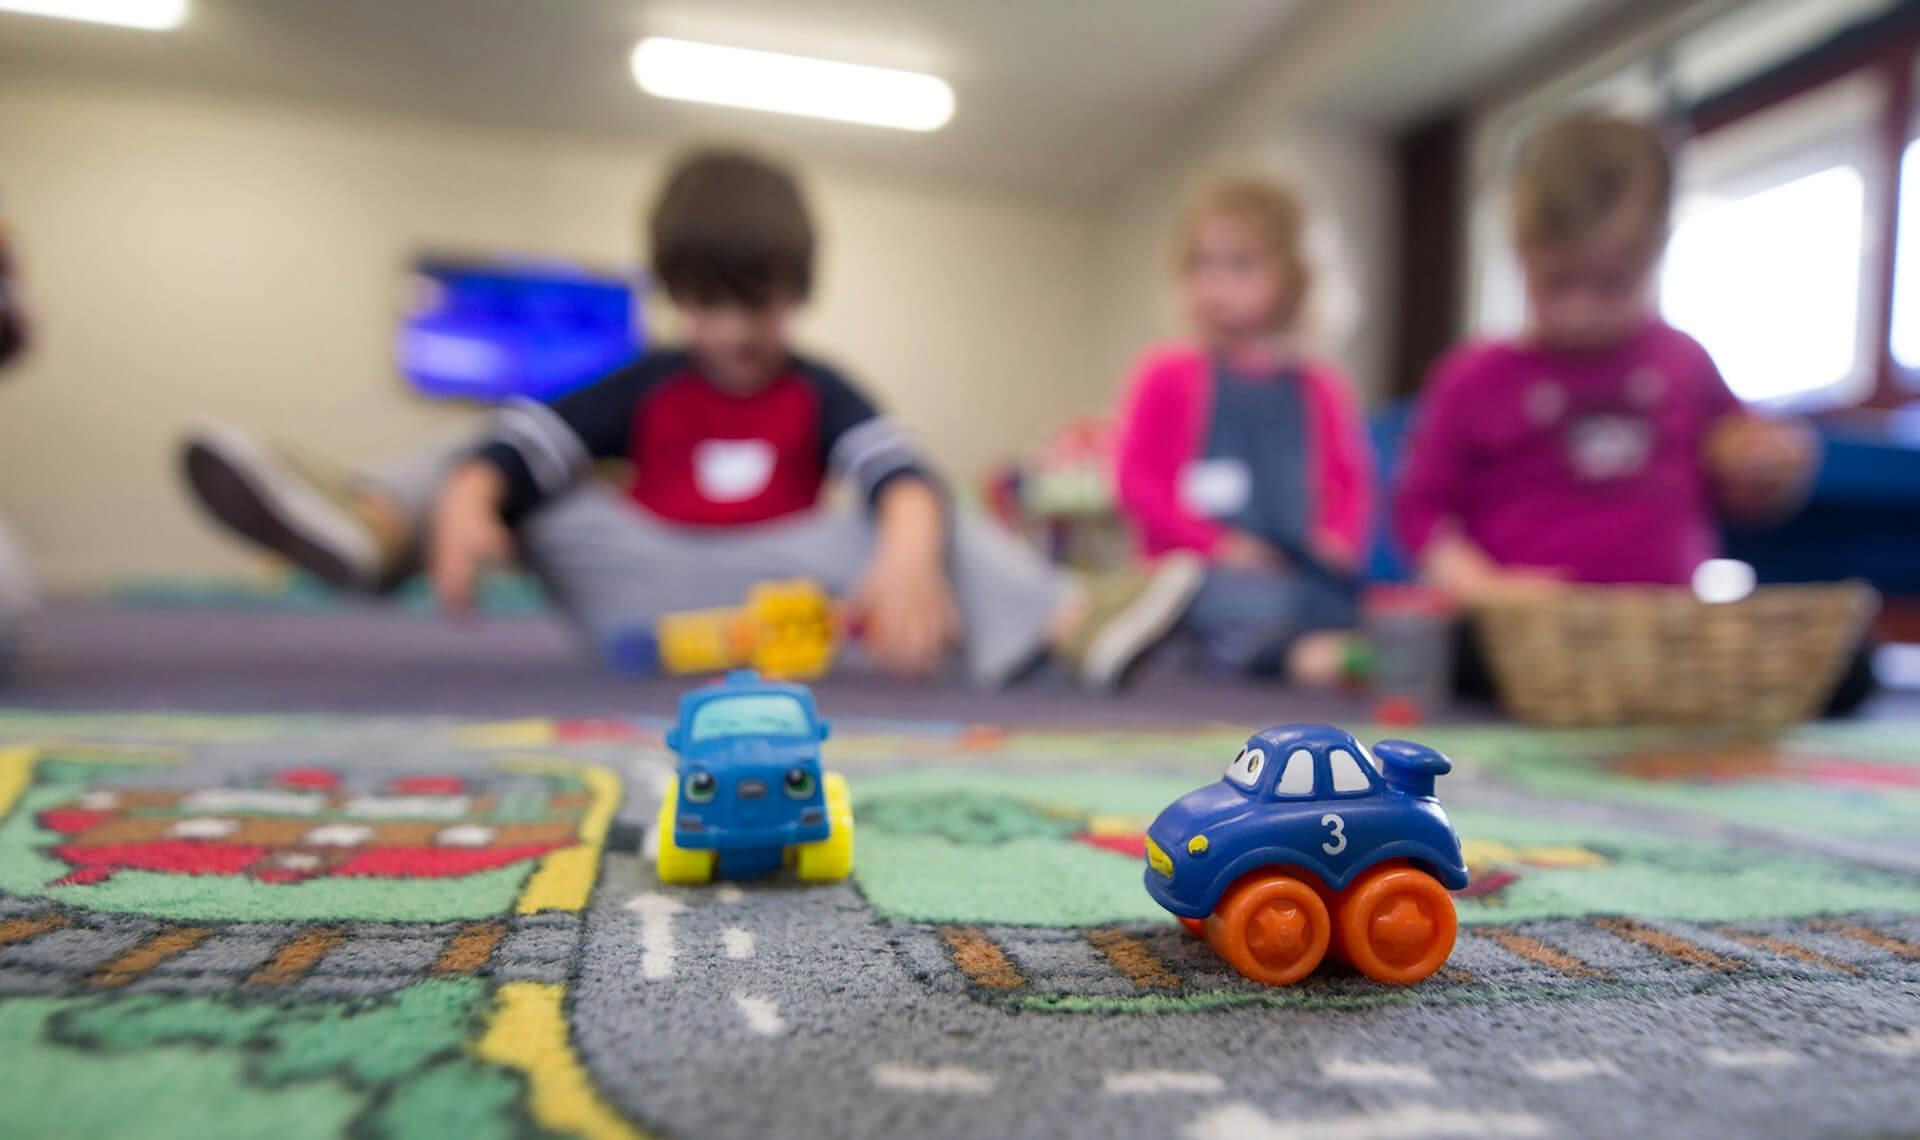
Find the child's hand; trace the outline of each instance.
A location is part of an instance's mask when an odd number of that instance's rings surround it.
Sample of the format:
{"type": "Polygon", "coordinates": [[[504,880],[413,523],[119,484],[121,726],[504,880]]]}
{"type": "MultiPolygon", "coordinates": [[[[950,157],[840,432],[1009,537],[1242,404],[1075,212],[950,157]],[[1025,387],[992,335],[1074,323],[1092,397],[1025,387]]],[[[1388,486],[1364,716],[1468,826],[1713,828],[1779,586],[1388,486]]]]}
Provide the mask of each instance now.
{"type": "Polygon", "coordinates": [[[932,674],[946,648],[958,638],[958,613],[943,568],[943,504],[932,486],[919,479],[903,479],[886,486],[875,505],[875,551],[849,602],[856,618],[864,623],[865,639],[877,665],[896,675],[918,678],[932,674]]]}
{"type": "Polygon", "coordinates": [[[1817,459],[1818,443],[1810,429],[1797,421],[1776,421],[1748,415],[1733,415],[1717,423],[1707,438],[1705,460],[1726,511],[1742,519],[1759,519],[1780,514],[1794,507],[1808,486],[1817,459]]]}
{"type": "Polygon", "coordinates": [[[1524,601],[1553,596],[1566,590],[1569,584],[1564,576],[1556,571],[1519,567],[1509,567],[1496,570],[1481,579],[1465,599],[1470,602],[1524,601]]]}
{"type": "Polygon", "coordinates": [[[863,622],[866,643],[876,663],[891,674],[919,679],[933,673],[947,647],[957,639],[959,627],[957,608],[937,559],[920,559],[882,549],[870,564],[851,598],[851,607],[863,622]]]}
{"type": "Polygon", "coordinates": [[[1567,587],[1564,573],[1548,569],[1498,565],[1472,541],[1453,532],[1433,538],[1422,560],[1422,571],[1425,581],[1446,591],[1465,604],[1528,599],[1559,592],[1567,587]]]}
{"type": "Polygon", "coordinates": [[[456,469],[443,484],[431,518],[426,564],[433,591],[443,608],[460,615],[471,610],[476,584],[483,569],[509,561],[513,542],[497,511],[505,488],[499,474],[491,465],[475,462],[456,469]]]}
{"type": "Polygon", "coordinates": [[[1353,574],[1359,570],[1360,555],[1343,542],[1328,535],[1319,534],[1309,538],[1309,551],[1321,566],[1342,573],[1353,574]]]}
{"type": "Polygon", "coordinates": [[[1214,548],[1213,562],[1222,568],[1250,573],[1277,575],[1284,573],[1291,563],[1285,554],[1259,537],[1243,531],[1234,530],[1228,532],[1214,548]]]}

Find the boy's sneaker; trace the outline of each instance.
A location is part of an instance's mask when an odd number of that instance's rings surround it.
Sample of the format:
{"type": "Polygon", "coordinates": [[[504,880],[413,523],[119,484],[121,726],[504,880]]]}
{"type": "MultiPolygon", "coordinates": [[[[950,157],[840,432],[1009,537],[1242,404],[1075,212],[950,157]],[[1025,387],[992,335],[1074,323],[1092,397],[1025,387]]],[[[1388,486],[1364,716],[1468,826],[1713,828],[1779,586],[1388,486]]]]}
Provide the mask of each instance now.
{"type": "Polygon", "coordinates": [[[370,592],[378,589],[398,560],[397,552],[384,548],[380,537],[361,513],[355,479],[347,472],[264,445],[243,432],[220,425],[204,425],[189,432],[182,452],[183,472],[199,503],[224,526],[336,587],[370,592]]]}
{"type": "Polygon", "coordinates": [[[1080,629],[1060,653],[1086,687],[1106,692],[1125,686],[1136,666],[1174,631],[1200,587],[1206,570],[1203,561],[1192,554],[1178,553],[1166,556],[1150,567],[1100,576],[1088,584],[1089,611],[1080,629]]]}

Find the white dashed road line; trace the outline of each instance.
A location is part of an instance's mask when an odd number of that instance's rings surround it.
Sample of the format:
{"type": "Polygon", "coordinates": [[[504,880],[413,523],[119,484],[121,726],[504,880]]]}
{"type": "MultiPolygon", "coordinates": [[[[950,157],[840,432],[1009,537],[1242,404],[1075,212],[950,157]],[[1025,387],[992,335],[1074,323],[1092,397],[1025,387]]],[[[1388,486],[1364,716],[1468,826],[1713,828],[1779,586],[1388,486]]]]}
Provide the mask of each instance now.
{"type": "Polygon", "coordinates": [[[786,1023],[779,1013],[777,1004],[772,999],[744,994],[735,994],[733,1000],[745,1019],[750,1030],[762,1036],[774,1036],[786,1030],[786,1023]]]}
{"type": "Polygon", "coordinates": [[[1749,1050],[1731,1050],[1712,1048],[1704,1051],[1702,1057],[1708,1064],[1720,1068],[1771,1068],[1788,1066],[1798,1063],[1799,1059],[1795,1054],[1781,1048],[1768,1048],[1749,1050]]]}
{"type": "Polygon", "coordinates": [[[984,1094],[991,1092],[995,1084],[994,1076],[958,1066],[921,1067],[885,1063],[874,1066],[871,1072],[873,1082],[877,1087],[906,1091],[943,1093],[984,1094]]]}
{"type": "Polygon", "coordinates": [[[721,933],[724,953],[727,958],[737,960],[752,959],[755,954],[755,938],[751,932],[741,927],[726,927],[721,933]]]}
{"type": "Polygon", "coordinates": [[[1862,1044],[1873,1051],[1895,1056],[1920,1056],[1920,1030],[1908,1030],[1864,1039],[1862,1044]]]}
{"type": "Polygon", "coordinates": [[[625,907],[641,917],[641,974],[647,980],[663,980],[672,977],[676,950],[673,931],[673,918],[686,909],[684,904],[666,895],[649,892],[635,896],[625,907]]]}
{"type": "Polygon", "coordinates": [[[1550,1058],[1525,1063],[1523,1067],[1534,1078],[1547,1081],[1570,1081],[1595,1077],[1620,1075],[1620,1070],[1613,1061],[1602,1058],[1550,1058]]]}
{"type": "Polygon", "coordinates": [[[1122,1095],[1169,1093],[1185,1093],[1206,1094],[1217,1093],[1224,1088],[1224,1081],[1216,1074],[1199,1071],[1137,1070],[1106,1073],[1103,1084],[1104,1091],[1109,1094],[1122,1095]]]}
{"type": "Polygon", "coordinates": [[[1438,1082],[1427,1068],[1418,1064],[1363,1060],[1335,1059],[1321,1063],[1321,1072],[1327,1079],[1356,1083],[1391,1084],[1409,1088],[1434,1088],[1438,1082]]]}
{"type": "Polygon", "coordinates": [[[1435,1106],[1404,1105],[1378,1112],[1339,1116],[1275,1118],[1249,1104],[1237,1102],[1211,1110],[1193,1121],[1183,1132],[1190,1140],[1410,1140],[1427,1137],[1536,1137],[1548,1134],[1548,1126],[1540,1118],[1522,1113],[1478,1111],[1435,1106]]]}

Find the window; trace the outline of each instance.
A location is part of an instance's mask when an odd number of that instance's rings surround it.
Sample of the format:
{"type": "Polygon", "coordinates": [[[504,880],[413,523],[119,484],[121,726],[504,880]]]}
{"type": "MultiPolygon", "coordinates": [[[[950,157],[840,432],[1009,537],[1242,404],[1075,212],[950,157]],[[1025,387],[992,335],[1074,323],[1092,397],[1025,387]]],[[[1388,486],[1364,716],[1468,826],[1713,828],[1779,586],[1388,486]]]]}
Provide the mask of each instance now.
{"type": "Polygon", "coordinates": [[[1313,795],[1314,775],[1314,765],[1311,753],[1303,749],[1297,749],[1287,756],[1286,766],[1275,788],[1275,796],[1295,798],[1307,797],[1313,795]]]}
{"type": "Polygon", "coordinates": [[[1833,82],[1788,103],[1696,140],[1683,152],[1673,234],[1659,283],[1661,308],[1667,320],[1696,337],[1710,352],[1735,394],[1749,403],[1789,406],[1839,402],[1869,391],[1879,353],[1869,346],[1875,306],[1867,301],[1873,269],[1869,238],[1876,207],[1867,190],[1878,164],[1872,159],[1871,124],[1882,90],[1873,79],[1855,78],[1833,82]]]}
{"type": "Polygon", "coordinates": [[[1372,790],[1372,783],[1353,755],[1344,749],[1335,749],[1329,755],[1332,787],[1335,794],[1350,794],[1372,790]]]}
{"type": "Polygon", "coordinates": [[[729,736],[754,735],[806,738],[813,736],[813,729],[805,710],[799,701],[791,697],[775,695],[755,695],[722,698],[707,701],[695,712],[690,731],[691,741],[695,743],[729,736]]]}
{"type": "Polygon", "coordinates": [[[1837,165],[1741,196],[1700,195],[1676,227],[1660,282],[1662,311],[1671,323],[1695,336],[1711,353],[1733,391],[1747,402],[1790,402],[1848,386],[1860,375],[1861,269],[1864,255],[1865,187],[1861,172],[1853,166],[1837,165]]]}
{"type": "Polygon", "coordinates": [[[1899,237],[1896,250],[1893,305],[1890,332],[1890,350],[1909,387],[1920,386],[1920,141],[1913,141],[1905,148],[1900,165],[1899,199],[1897,208],[1899,237]]]}

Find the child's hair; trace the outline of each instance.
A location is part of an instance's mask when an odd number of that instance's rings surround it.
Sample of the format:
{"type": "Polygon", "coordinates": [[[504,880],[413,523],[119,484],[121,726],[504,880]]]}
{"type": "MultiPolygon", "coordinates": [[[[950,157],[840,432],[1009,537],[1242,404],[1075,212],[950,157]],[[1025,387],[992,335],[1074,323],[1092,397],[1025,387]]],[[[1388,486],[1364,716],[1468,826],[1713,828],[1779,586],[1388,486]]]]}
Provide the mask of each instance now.
{"type": "Polygon", "coordinates": [[[688,154],[676,164],[652,210],[650,225],[653,271],[673,299],[705,305],[731,301],[758,308],[778,298],[804,300],[812,288],[815,235],[807,205],[796,181],[786,169],[763,157],[739,150],[707,149],[688,154]]]}
{"type": "Polygon", "coordinates": [[[1313,283],[1306,250],[1307,216],[1303,200],[1291,187],[1270,178],[1248,174],[1219,176],[1201,185],[1189,199],[1175,235],[1172,253],[1176,272],[1187,265],[1199,230],[1207,219],[1224,216],[1246,223],[1257,233],[1270,256],[1283,273],[1290,287],[1272,321],[1276,330],[1290,327],[1302,313],[1313,283]]]}
{"type": "Polygon", "coordinates": [[[1630,205],[1640,209],[1646,253],[1655,255],[1666,240],[1673,195],[1673,175],[1669,157],[1657,130],[1646,124],[1595,110],[1576,113],[1543,127],[1523,144],[1514,168],[1511,187],[1511,220],[1514,243],[1521,252],[1583,239],[1624,207],[1630,205]]]}

